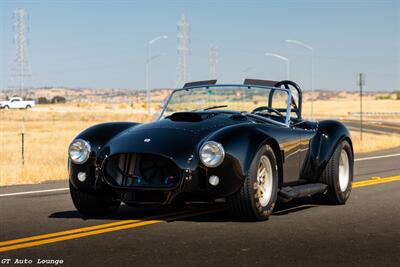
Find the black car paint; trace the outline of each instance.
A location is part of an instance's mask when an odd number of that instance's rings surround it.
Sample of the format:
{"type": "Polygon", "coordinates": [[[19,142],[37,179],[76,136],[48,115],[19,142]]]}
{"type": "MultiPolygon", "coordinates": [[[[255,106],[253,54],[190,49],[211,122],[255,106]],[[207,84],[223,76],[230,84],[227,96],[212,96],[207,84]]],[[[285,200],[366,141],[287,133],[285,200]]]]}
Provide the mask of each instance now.
{"type": "Polygon", "coordinates": [[[305,121],[291,127],[264,122],[247,117],[240,119],[234,118],[241,116],[238,112],[213,111],[205,112],[207,118],[196,121],[189,119],[174,120],[167,118],[146,124],[130,123],[107,123],[94,126],[84,131],[75,138],[87,140],[91,145],[92,151],[90,159],[85,163],[80,165],[69,162],[70,178],[73,185],[81,190],[92,191],[102,188],[112,189],[120,192],[148,190],[139,186],[134,186],[130,188],[120,188],[112,186],[104,180],[103,166],[108,157],[121,153],[145,153],[156,154],[171,159],[181,170],[182,176],[178,187],[172,188],[153,188],[156,190],[171,191],[170,197],[165,202],[170,202],[172,198],[182,193],[215,197],[224,197],[236,192],[240,187],[244,178],[247,174],[252,160],[261,146],[268,144],[272,146],[278,160],[280,181],[279,186],[291,183],[301,183],[309,181],[314,181],[320,176],[340,140],[347,139],[351,145],[349,130],[338,121],[322,121],[318,123],[313,123],[305,121]],[[202,165],[198,153],[201,145],[207,140],[211,140],[221,143],[225,150],[226,156],[224,162],[216,168],[208,168],[202,165]],[[214,173],[221,178],[220,184],[214,187],[207,183],[207,178],[214,173]],[[77,180],[77,173],[81,171],[86,171],[89,177],[84,183],[77,180]],[[144,139],[151,140],[145,143],[144,139]]]}
{"type": "Polygon", "coordinates": [[[301,174],[303,178],[307,178],[311,181],[316,181],[323,171],[327,163],[331,157],[339,143],[344,140],[348,141],[351,147],[352,157],[354,159],[354,154],[350,134],[346,126],[338,121],[330,120],[326,120],[319,122],[318,129],[315,136],[310,140],[309,147],[309,154],[306,161],[304,163],[301,174]]]}

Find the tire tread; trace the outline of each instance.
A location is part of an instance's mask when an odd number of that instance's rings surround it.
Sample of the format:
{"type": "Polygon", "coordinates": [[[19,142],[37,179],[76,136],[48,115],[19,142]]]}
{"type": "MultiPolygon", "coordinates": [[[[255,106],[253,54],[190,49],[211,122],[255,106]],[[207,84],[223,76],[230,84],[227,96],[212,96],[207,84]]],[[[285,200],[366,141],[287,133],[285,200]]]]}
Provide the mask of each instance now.
{"type": "Polygon", "coordinates": [[[72,200],[75,206],[80,213],[84,215],[109,215],[115,212],[118,208],[120,204],[120,201],[113,200],[112,197],[106,196],[99,194],[92,194],[83,192],[76,188],[70,183],[70,192],[72,200]]]}
{"type": "MultiPolygon", "coordinates": [[[[267,217],[256,214],[256,205],[253,201],[254,196],[252,196],[253,186],[251,177],[256,171],[255,175],[257,175],[258,159],[257,161],[253,160],[251,164],[250,170],[248,174],[245,178],[241,187],[238,192],[235,193],[227,198],[227,202],[232,216],[238,218],[245,220],[263,220],[268,219],[268,215],[267,217]]],[[[255,155],[257,159],[262,155],[268,152],[274,154],[274,153],[270,146],[267,146],[266,149],[259,150],[259,152],[255,155]]],[[[276,157],[275,159],[275,165],[276,163],[276,157]]]]}
{"type": "MultiPolygon", "coordinates": [[[[343,147],[347,146],[351,147],[345,139],[337,147],[331,158],[328,162],[325,168],[320,177],[319,181],[324,184],[328,185],[328,189],[325,194],[321,194],[313,195],[312,197],[315,201],[320,202],[325,204],[340,205],[345,204],[346,200],[339,196],[337,190],[337,181],[339,173],[338,174],[339,166],[339,160],[341,151],[343,147]]],[[[352,181],[352,173],[351,175],[349,183],[353,182],[352,181]]],[[[350,156],[348,161],[353,160],[350,156]]],[[[354,166],[350,162],[349,162],[350,166],[354,166]]]]}

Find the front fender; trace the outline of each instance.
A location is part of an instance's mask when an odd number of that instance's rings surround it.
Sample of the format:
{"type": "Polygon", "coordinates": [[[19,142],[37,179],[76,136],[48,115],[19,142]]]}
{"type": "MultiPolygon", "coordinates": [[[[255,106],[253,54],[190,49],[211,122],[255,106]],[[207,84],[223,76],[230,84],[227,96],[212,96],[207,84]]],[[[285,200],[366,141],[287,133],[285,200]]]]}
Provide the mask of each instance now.
{"type": "Polygon", "coordinates": [[[76,136],[74,140],[77,139],[83,139],[89,142],[93,151],[96,156],[103,146],[105,144],[112,138],[123,131],[129,128],[139,125],[139,123],[125,122],[111,122],[109,123],[104,123],[95,125],[86,129],[76,136]]]}
{"type": "Polygon", "coordinates": [[[228,159],[232,162],[235,172],[243,178],[247,175],[251,164],[254,157],[261,146],[266,144],[271,137],[261,130],[257,128],[254,124],[241,124],[227,127],[220,130],[209,136],[208,136],[207,140],[213,140],[222,144],[228,159]]]}
{"type": "Polygon", "coordinates": [[[120,133],[127,129],[138,125],[138,123],[124,122],[114,122],[110,123],[104,123],[92,126],[83,131],[73,139],[81,139],[85,140],[89,142],[92,150],[89,160],[83,164],[75,164],[71,162],[70,158],[68,158],[68,164],[69,178],[71,182],[75,187],[81,189],[79,190],[91,191],[95,190],[98,185],[96,185],[97,181],[97,157],[103,146],[111,139],[120,133]],[[83,182],[77,181],[77,176],[79,172],[85,172],[88,178],[83,182]]]}

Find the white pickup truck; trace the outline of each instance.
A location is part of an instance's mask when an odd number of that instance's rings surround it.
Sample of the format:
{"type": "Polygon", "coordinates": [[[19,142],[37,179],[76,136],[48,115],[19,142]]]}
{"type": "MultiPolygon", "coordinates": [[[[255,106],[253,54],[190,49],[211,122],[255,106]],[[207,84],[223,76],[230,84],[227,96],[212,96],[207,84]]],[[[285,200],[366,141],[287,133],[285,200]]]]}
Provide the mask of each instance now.
{"type": "Polygon", "coordinates": [[[9,109],[27,109],[31,108],[35,106],[35,102],[33,101],[25,101],[20,97],[12,97],[7,101],[0,101],[0,108],[9,109]]]}

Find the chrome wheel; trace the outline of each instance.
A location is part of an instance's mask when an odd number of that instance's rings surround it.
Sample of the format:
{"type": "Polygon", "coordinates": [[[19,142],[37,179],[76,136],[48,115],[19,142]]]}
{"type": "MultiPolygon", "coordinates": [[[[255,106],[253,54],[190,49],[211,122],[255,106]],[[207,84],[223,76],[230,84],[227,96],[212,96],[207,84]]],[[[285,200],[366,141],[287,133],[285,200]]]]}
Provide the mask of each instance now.
{"type": "Polygon", "coordinates": [[[343,149],[341,151],[339,162],[339,182],[340,190],[343,192],[345,192],[348,186],[349,182],[350,175],[349,160],[347,152],[343,149]]]}
{"type": "Polygon", "coordinates": [[[263,155],[260,159],[257,171],[257,184],[256,195],[258,198],[259,202],[262,207],[266,207],[270,201],[272,196],[273,188],[273,174],[271,162],[267,156],[263,155]]]}

